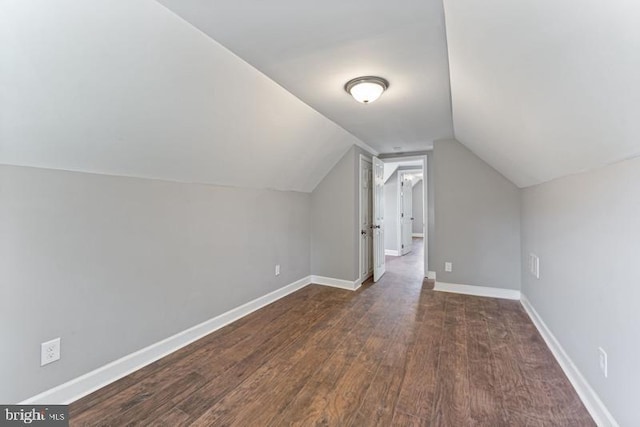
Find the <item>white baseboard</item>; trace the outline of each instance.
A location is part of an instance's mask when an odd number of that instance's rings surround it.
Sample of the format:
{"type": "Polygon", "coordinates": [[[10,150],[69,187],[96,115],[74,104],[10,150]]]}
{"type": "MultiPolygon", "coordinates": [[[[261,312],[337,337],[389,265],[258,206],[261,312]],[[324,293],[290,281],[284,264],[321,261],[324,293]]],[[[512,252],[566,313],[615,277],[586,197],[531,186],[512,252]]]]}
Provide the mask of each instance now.
{"type": "Polygon", "coordinates": [[[458,284],[449,283],[436,281],[434,288],[434,290],[439,291],[455,293],[478,296],[516,300],[520,300],[520,291],[518,290],[489,287],[458,284]]]}
{"type": "Polygon", "coordinates": [[[385,255],[392,256],[400,256],[400,255],[399,251],[395,250],[393,250],[385,249],[385,255]]]}
{"type": "Polygon", "coordinates": [[[310,284],[312,276],[307,276],[297,281],[206,321],[112,362],[97,369],[23,401],[19,404],[69,404],[171,353],[273,302],[310,284]]]}
{"type": "Polygon", "coordinates": [[[359,279],[352,281],[321,276],[311,275],[311,283],[316,284],[334,287],[354,291],[361,287],[361,280],[359,279]]]}
{"type": "Polygon", "coordinates": [[[538,330],[557,361],[573,386],[581,400],[597,425],[601,427],[618,427],[618,424],[599,397],[575,365],[558,341],[531,304],[525,295],[521,295],[521,303],[527,313],[538,330]]]}
{"type": "Polygon", "coordinates": [[[422,238],[424,237],[424,233],[412,233],[412,237],[422,238]]]}
{"type": "Polygon", "coordinates": [[[432,280],[436,280],[436,272],[434,271],[428,271],[427,274],[427,279],[432,280]]]}

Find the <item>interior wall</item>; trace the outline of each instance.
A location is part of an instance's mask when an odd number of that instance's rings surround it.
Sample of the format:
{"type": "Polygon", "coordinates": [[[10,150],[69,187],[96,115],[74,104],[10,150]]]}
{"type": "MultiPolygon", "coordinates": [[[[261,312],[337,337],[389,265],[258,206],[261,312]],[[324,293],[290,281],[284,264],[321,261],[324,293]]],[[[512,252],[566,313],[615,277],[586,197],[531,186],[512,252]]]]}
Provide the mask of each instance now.
{"type": "Polygon", "coordinates": [[[6,345],[0,355],[0,402],[17,402],[69,380],[309,275],[310,271],[310,218],[311,196],[307,193],[225,187],[0,165],[0,265],[2,293],[7,298],[0,312],[0,333],[6,345]],[[61,359],[45,367],[40,366],[40,343],[57,337],[61,338],[61,359]],[[275,264],[281,264],[281,274],[275,277],[275,264]]]}
{"type": "Polygon", "coordinates": [[[357,203],[356,180],[354,176],[354,165],[356,161],[356,149],[352,146],[311,193],[311,273],[316,275],[345,280],[355,280],[358,273],[357,256],[355,261],[351,255],[358,252],[357,240],[352,239],[357,229],[357,203]]]}
{"type": "Polygon", "coordinates": [[[523,262],[522,278],[523,292],[581,372],[603,401],[620,425],[640,425],[640,414],[637,409],[640,375],[637,360],[640,344],[638,337],[640,289],[640,271],[638,264],[640,225],[640,157],[593,171],[566,177],[522,190],[522,256],[525,261],[531,252],[539,257],[539,280],[527,272],[527,263],[523,262]],[[604,378],[599,369],[598,347],[602,347],[608,354],[608,378],[604,378]]]}
{"type": "Polygon", "coordinates": [[[415,235],[415,233],[421,234],[424,232],[423,227],[423,212],[424,208],[423,204],[424,184],[423,186],[424,180],[420,180],[418,183],[413,186],[412,191],[412,206],[413,226],[412,231],[415,235]]]}
{"type": "Polygon", "coordinates": [[[436,272],[438,281],[451,283],[513,289],[520,290],[520,197],[518,188],[457,141],[436,141],[434,145],[432,167],[434,171],[435,201],[435,228],[434,249],[429,251],[433,260],[429,267],[436,272]],[[453,262],[453,272],[444,272],[444,262],[453,262]]]}

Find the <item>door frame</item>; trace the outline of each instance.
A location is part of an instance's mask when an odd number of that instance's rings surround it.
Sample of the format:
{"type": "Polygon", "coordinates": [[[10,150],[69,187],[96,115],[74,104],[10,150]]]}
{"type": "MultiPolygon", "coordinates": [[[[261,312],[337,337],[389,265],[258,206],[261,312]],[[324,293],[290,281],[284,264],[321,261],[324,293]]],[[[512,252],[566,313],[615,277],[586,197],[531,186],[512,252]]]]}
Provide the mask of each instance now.
{"type": "MultiPolygon", "coordinates": [[[[358,258],[358,276],[360,283],[364,283],[369,277],[373,275],[373,272],[363,277],[362,270],[362,259],[363,253],[362,240],[360,233],[360,225],[362,214],[362,175],[363,170],[362,165],[362,161],[369,163],[373,170],[373,162],[371,157],[360,154],[358,164],[358,179],[357,183],[358,187],[358,212],[357,221],[358,227],[357,227],[359,255],[358,258]]],[[[369,186],[371,192],[370,197],[373,198],[373,185],[369,186]]],[[[372,184],[373,184],[373,177],[372,179],[372,184]]]]}
{"type": "Polygon", "coordinates": [[[429,209],[428,200],[428,189],[429,185],[428,176],[428,165],[427,154],[411,155],[389,155],[389,157],[383,157],[379,158],[384,162],[396,162],[418,160],[422,161],[423,181],[423,221],[424,233],[423,237],[424,245],[424,271],[423,273],[424,277],[428,277],[429,272],[428,255],[429,246],[428,245],[428,224],[429,217],[428,213],[429,209]]]}
{"type": "MultiPolygon", "coordinates": [[[[401,170],[397,170],[397,185],[396,212],[397,224],[396,228],[397,240],[397,249],[399,254],[403,256],[402,239],[402,223],[401,219],[402,207],[401,195],[402,187],[402,178],[404,174],[408,174],[423,173],[423,180],[424,178],[424,171],[420,169],[405,169],[401,170]]],[[[423,201],[423,217],[424,215],[424,199],[423,201]]],[[[424,220],[423,223],[424,226],[424,220]]]]}

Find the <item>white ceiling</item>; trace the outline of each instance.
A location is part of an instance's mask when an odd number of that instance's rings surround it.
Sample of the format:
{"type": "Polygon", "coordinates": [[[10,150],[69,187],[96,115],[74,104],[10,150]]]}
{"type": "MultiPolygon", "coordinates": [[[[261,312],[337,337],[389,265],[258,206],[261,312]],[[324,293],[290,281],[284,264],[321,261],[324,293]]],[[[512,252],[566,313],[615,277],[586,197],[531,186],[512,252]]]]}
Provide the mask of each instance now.
{"type": "Polygon", "coordinates": [[[379,152],[412,151],[430,149],[434,140],[453,137],[452,130],[448,65],[442,2],[438,0],[336,0],[312,1],[288,0],[158,0],[163,4],[225,46],[321,113],[343,127],[379,152]],[[349,79],[363,75],[376,75],[389,79],[390,87],[380,100],[370,105],[359,104],[344,92],[343,86],[349,79]]]}
{"type": "Polygon", "coordinates": [[[0,3],[0,163],[191,182],[288,190],[311,191],[351,146],[362,142],[317,112],[207,36],[153,0],[96,0],[89,2],[74,0],[31,0],[0,3]]]}
{"type": "Polygon", "coordinates": [[[444,0],[445,6],[450,63],[455,135],[458,140],[519,186],[527,186],[603,165],[640,154],[640,2],[627,0],[596,1],[542,0],[517,1],[501,0],[444,0]]]}

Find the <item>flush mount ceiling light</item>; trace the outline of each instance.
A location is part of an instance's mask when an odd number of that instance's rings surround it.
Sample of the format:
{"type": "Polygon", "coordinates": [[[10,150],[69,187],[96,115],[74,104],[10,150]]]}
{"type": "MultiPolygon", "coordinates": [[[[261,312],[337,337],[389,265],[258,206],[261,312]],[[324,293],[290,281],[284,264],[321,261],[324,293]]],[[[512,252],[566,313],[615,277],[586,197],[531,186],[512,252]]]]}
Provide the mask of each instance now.
{"type": "Polygon", "coordinates": [[[378,99],[389,86],[388,81],[382,78],[373,76],[366,76],[355,78],[345,84],[345,90],[356,100],[361,103],[370,103],[378,99]]]}

